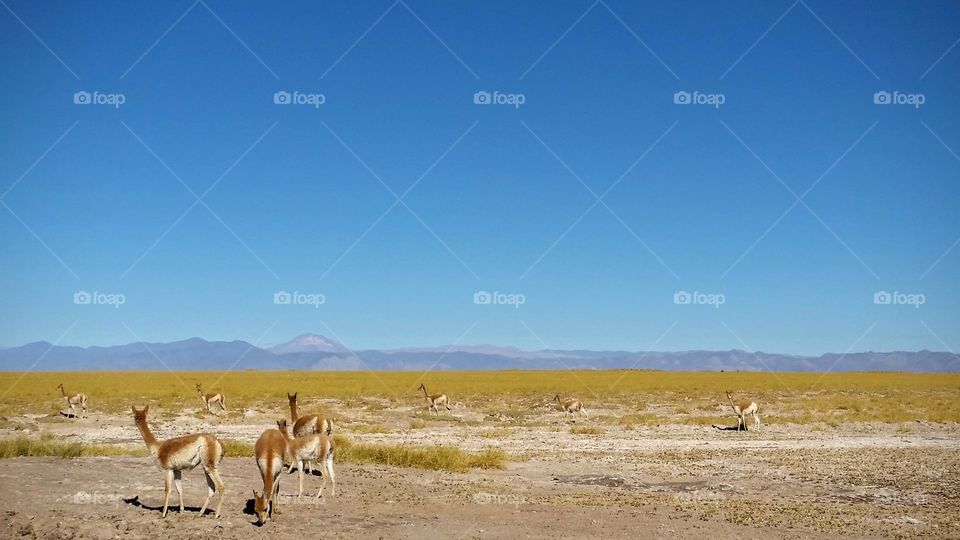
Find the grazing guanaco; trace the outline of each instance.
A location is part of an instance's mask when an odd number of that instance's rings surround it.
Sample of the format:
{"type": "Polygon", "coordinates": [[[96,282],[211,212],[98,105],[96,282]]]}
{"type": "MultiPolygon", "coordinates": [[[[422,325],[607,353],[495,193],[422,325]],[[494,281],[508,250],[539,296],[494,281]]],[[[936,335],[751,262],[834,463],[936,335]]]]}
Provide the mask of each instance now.
{"type": "Polygon", "coordinates": [[[569,399],[561,400],[559,393],[554,399],[560,406],[561,410],[569,414],[571,418],[575,418],[575,413],[579,412],[582,416],[586,416],[587,412],[580,400],[576,399],[569,399]]]}
{"type": "Polygon", "coordinates": [[[258,525],[262,525],[275,514],[279,514],[280,510],[278,506],[279,492],[279,479],[283,466],[283,460],[287,452],[286,421],[282,419],[278,423],[279,429],[268,429],[263,432],[256,442],[254,450],[255,458],[263,483],[262,493],[258,495],[254,488],[254,511],[258,519],[258,525]]]}
{"type": "Polygon", "coordinates": [[[745,417],[748,415],[752,415],[754,419],[754,423],[757,430],[759,432],[761,424],[759,414],[759,408],[756,402],[749,402],[735,403],[729,391],[727,391],[726,394],[734,412],[738,420],[737,431],[739,432],[742,425],[745,432],[747,429],[745,417]]]}
{"type": "Polygon", "coordinates": [[[195,386],[200,397],[207,409],[208,413],[213,413],[212,408],[214,404],[218,404],[221,411],[225,411],[225,397],[220,393],[212,393],[204,394],[199,383],[195,386]]]}
{"type": "Polygon", "coordinates": [[[58,387],[70,410],[71,416],[76,417],[76,407],[80,405],[85,415],[87,410],[86,404],[87,400],[87,396],[83,393],[79,393],[72,395],[66,392],[63,384],[61,383],[58,387]]]}
{"type": "Polygon", "coordinates": [[[183,495],[181,482],[182,472],[194,469],[198,464],[202,465],[208,488],[208,494],[200,510],[200,516],[204,515],[211,498],[215,493],[219,495],[215,511],[215,517],[219,518],[224,495],[224,486],[217,468],[223,457],[224,452],[222,444],[212,434],[197,434],[178,437],[158,442],[149,429],[146,419],[149,406],[145,406],[141,411],[131,406],[135,423],[141,434],[149,452],[158,467],[164,471],[164,492],[162,517],[167,515],[169,497],[171,490],[171,484],[174,483],[179,496],[179,509],[182,514],[184,510],[183,495]]]}
{"type": "Polygon", "coordinates": [[[444,406],[448,411],[452,410],[449,406],[449,398],[444,394],[439,394],[429,395],[423,383],[422,382],[417,390],[423,390],[426,399],[429,405],[428,411],[433,411],[439,416],[439,407],[444,406]]]}
{"type": "Polygon", "coordinates": [[[323,467],[323,475],[321,487],[316,497],[321,497],[328,478],[332,482],[331,496],[335,496],[336,479],[333,467],[334,447],[332,439],[323,433],[316,433],[301,437],[291,438],[287,432],[285,420],[279,420],[278,428],[285,438],[287,443],[287,456],[291,463],[291,468],[295,466],[298,470],[299,482],[298,498],[302,498],[304,469],[308,461],[319,461],[323,467]]]}

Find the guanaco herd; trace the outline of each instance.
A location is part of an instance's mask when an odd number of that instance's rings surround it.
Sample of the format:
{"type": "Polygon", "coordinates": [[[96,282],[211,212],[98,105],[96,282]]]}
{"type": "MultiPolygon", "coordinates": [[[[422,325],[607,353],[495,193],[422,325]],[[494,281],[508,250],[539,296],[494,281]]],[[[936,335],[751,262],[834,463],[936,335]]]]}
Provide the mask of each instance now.
{"type": "MultiPolygon", "coordinates": [[[[323,472],[322,483],[316,497],[321,498],[328,480],[331,484],[331,496],[335,496],[334,446],[332,438],[332,422],[319,415],[298,416],[297,393],[288,396],[294,435],[290,436],[286,418],[277,421],[277,427],[264,430],[254,445],[254,456],[262,481],[262,489],[259,493],[254,489],[254,512],[260,526],[279,513],[279,480],[285,462],[289,462],[289,472],[297,470],[299,478],[298,499],[303,497],[304,471],[309,472],[310,462],[319,463],[323,472]]],[[[172,486],[177,490],[180,513],[184,511],[183,495],[181,482],[182,474],[200,465],[204,471],[209,493],[200,510],[200,516],[205,515],[212,496],[217,495],[214,517],[220,517],[225,488],[218,469],[224,455],[223,445],[214,435],[206,433],[186,435],[161,441],[156,440],[147,423],[148,404],[141,410],[131,407],[135,423],[151,457],[164,474],[164,489],[162,518],[167,516],[172,486]]],[[[210,394],[204,396],[198,384],[197,388],[210,411],[210,394]]],[[[223,395],[213,394],[215,400],[223,408],[223,395]]]]}
{"type": "MultiPolygon", "coordinates": [[[[264,430],[254,445],[254,456],[262,481],[262,489],[259,494],[254,488],[254,511],[258,525],[262,525],[279,513],[279,480],[285,463],[289,463],[288,473],[297,470],[299,482],[298,498],[303,498],[303,473],[310,473],[311,463],[318,463],[322,471],[322,483],[316,497],[321,498],[328,479],[331,484],[331,496],[335,496],[336,484],[333,462],[335,449],[332,437],[333,425],[330,419],[315,414],[300,416],[297,404],[297,393],[287,393],[293,436],[289,433],[287,420],[282,418],[277,421],[277,427],[264,430]]],[[[219,519],[225,490],[218,469],[224,455],[223,445],[214,435],[206,433],[187,435],[159,441],[153,435],[147,423],[148,404],[141,410],[131,406],[133,418],[150,455],[164,474],[164,490],[162,516],[166,518],[172,486],[177,490],[180,513],[184,512],[183,495],[181,481],[183,472],[202,466],[208,488],[208,493],[199,514],[204,515],[213,496],[218,495],[214,515],[219,519]]],[[[736,403],[728,390],[726,394],[737,421],[737,431],[747,430],[747,417],[752,416],[756,430],[760,429],[759,405],[754,401],[736,403]]],[[[558,393],[554,398],[560,409],[572,419],[579,413],[582,417],[588,414],[580,399],[562,399],[558,393]]],[[[57,387],[74,417],[78,406],[86,413],[87,396],[83,393],[69,394],[62,383],[57,387]]],[[[449,399],[445,394],[429,394],[423,383],[417,389],[422,390],[430,411],[438,415],[440,406],[450,410],[449,399]]],[[[198,383],[196,389],[208,412],[212,414],[215,405],[225,412],[225,399],[222,393],[204,394],[198,383]]]]}

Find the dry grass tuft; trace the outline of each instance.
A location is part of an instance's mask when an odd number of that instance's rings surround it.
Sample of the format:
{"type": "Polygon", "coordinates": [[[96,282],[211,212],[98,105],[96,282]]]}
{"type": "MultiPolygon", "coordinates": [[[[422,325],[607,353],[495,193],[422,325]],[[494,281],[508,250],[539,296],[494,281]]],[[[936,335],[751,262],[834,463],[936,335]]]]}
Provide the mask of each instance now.
{"type": "Polygon", "coordinates": [[[147,452],[143,449],[130,449],[113,445],[89,445],[77,442],[61,442],[54,440],[53,435],[44,435],[38,438],[34,437],[20,436],[10,439],[0,440],[0,459],[28,456],[33,457],[58,457],[64,459],[97,456],[144,456],[147,452]]]}
{"type": "Polygon", "coordinates": [[[334,435],[335,459],[341,462],[365,464],[376,464],[392,466],[456,472],[465,472],[471,469],[503,469],[508,456],[504,452],[491,448],[479,453],[468,453],[456,447],[448,446],[421,446],[354,443],[345,437],[334,435]]]}

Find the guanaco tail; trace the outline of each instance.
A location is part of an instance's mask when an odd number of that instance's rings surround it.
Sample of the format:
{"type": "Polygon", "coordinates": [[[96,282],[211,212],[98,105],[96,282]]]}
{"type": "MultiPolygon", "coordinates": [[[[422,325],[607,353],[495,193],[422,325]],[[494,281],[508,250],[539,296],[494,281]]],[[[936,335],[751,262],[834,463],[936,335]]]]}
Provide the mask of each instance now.
{"type": "Polygon", "coordinates": [[[327,482],[328,478],[332,484],[331,491],[331,496],[335,496],[335,489],[336,483],[333,465],[334,453],[334,446],[331,438],[324,433],[316,433],[301,437],[291,438],[287,432],[286,421],[281,419],[278,423],[278,428],[286,440],[287,444],[287,457],[292,462],[291,468],[295,466],[298,470],[299,484],[298,498],[302,498],[303,492],[303,485],[304,469],[307,462],[314,461],[321,463],[323,468],[322,484],[316,497],[321,497],[327,482]]]}
{"type": "Polygon", "coordinates": [[[77,406],[81,407],[85,415],[88,407],[86,405],[87,397],[84,393],[79,393],[71,395],[66,391],[62,382],[58,387],[70,410],[70,414],[74,417],[76,417],[76,410],[77,406]]]}
{"type": "Polygon", "coordinates": [[[201,516],[205,514],[210,500],[214,494],[219,494],[215,510],[215,517],[219,518],[225,490],[217,468],[223,457],[224,452],[222,444],[212,434],[197,434],[178,437],[158,442],[150,430],[146,420],[149,405],[141,410],[131,407],[135,423],[140,432],[149,452],[156,464],[164,473],[164,492],[162,516],[166,517],[171,487],[174,483],[179,496],[180,513],[184,511],[183,495],[181,482],[182,472],[194,469],[198,464],[202,466],[208,487],[208,493],[200,511],[201,516]]]}
{"type": "Polygon", "coordinates": [[[728,390],[726,394],[733,410],[738,420],[737,431],[740,431],[741,425],[746,432],[747,429],[745,417],[749,415],[753,416],[755,427],[759,433],[761,423],[759,415],[759,408],[756,402],[749,402],[735,403],[730,392],[728,390]]]}
{"type": "Polygon", "coordinates": [[[212,408],[215,404],[218,405],[221,411],[225,411],[225,397],[220,393],[212,393],[204,394],[199,383],[195,386],[200,397],[207,409],[208,413],[213,413],[212,408]]]}
{"type": "Polygon", "coordinates": [[[559,404],[561,410],[569,414],[571,418],[575,418],[575,413],[579,412],[582,416],[586,416],[587,412],[580,400],[576,399],[569,399],[561,400],[559,394],[553,399],[559,404]]]}
{"type": "Polygon", "coordinates": [[[448,397],[444,394],[439,394],[429,395],[424,384],[420,384],[418,390],[422,390],[429,405],[428,411],[433,411],[439,416],[439,407],[444,406],[449,411],[451,410],[448,397]]]}
{"type": "MultiPolygon", "coordinates": [[[[278,505],[279,493],[279,479],[283,466],[284,457],[287,453],[287,440],[284,433],[277,429],[267,429],[259,437],[254,447],[255,458],[263,483],[261,495],[254,490],[254,511],[258,519],[258,525],[262,525],[269,519],[273,519],[273,515],[281,513],[278,505]]],[[[284,419],[277,425],[285,432],[287,427],[284,419]]]]}

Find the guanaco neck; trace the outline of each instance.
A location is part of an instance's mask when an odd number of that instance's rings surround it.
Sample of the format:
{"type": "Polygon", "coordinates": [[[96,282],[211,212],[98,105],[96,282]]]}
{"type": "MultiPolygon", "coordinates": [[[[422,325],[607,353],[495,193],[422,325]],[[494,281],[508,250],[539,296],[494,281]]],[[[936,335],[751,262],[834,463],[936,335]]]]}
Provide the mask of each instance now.
{"type": "Polygon", "coordinates": [[[298,412],[298,408],[296,400],[290,402],[291,419],[294,423],[298,420],[299,416],[298,412]]]}
{"type": "Polygon", "coordinates": [[[62,393],[65,398],[69,396],[69,394],[65,391],[65,387],[61,386],[60,388],[62,393]]]}
{"type": "Polygon", "coordinates": [[[151,452],[158,444],[156,439],[150,430],[145,419],[138,419],[136,423],[138,428],[147,447],[151,452]]]}
{"type": "Polygon", "coordinates": [[[430,399],[429,395],[424,384],[424,386],[421,386],[422,391],[423,390],[425,396],[429,401],[430,399]]]}

